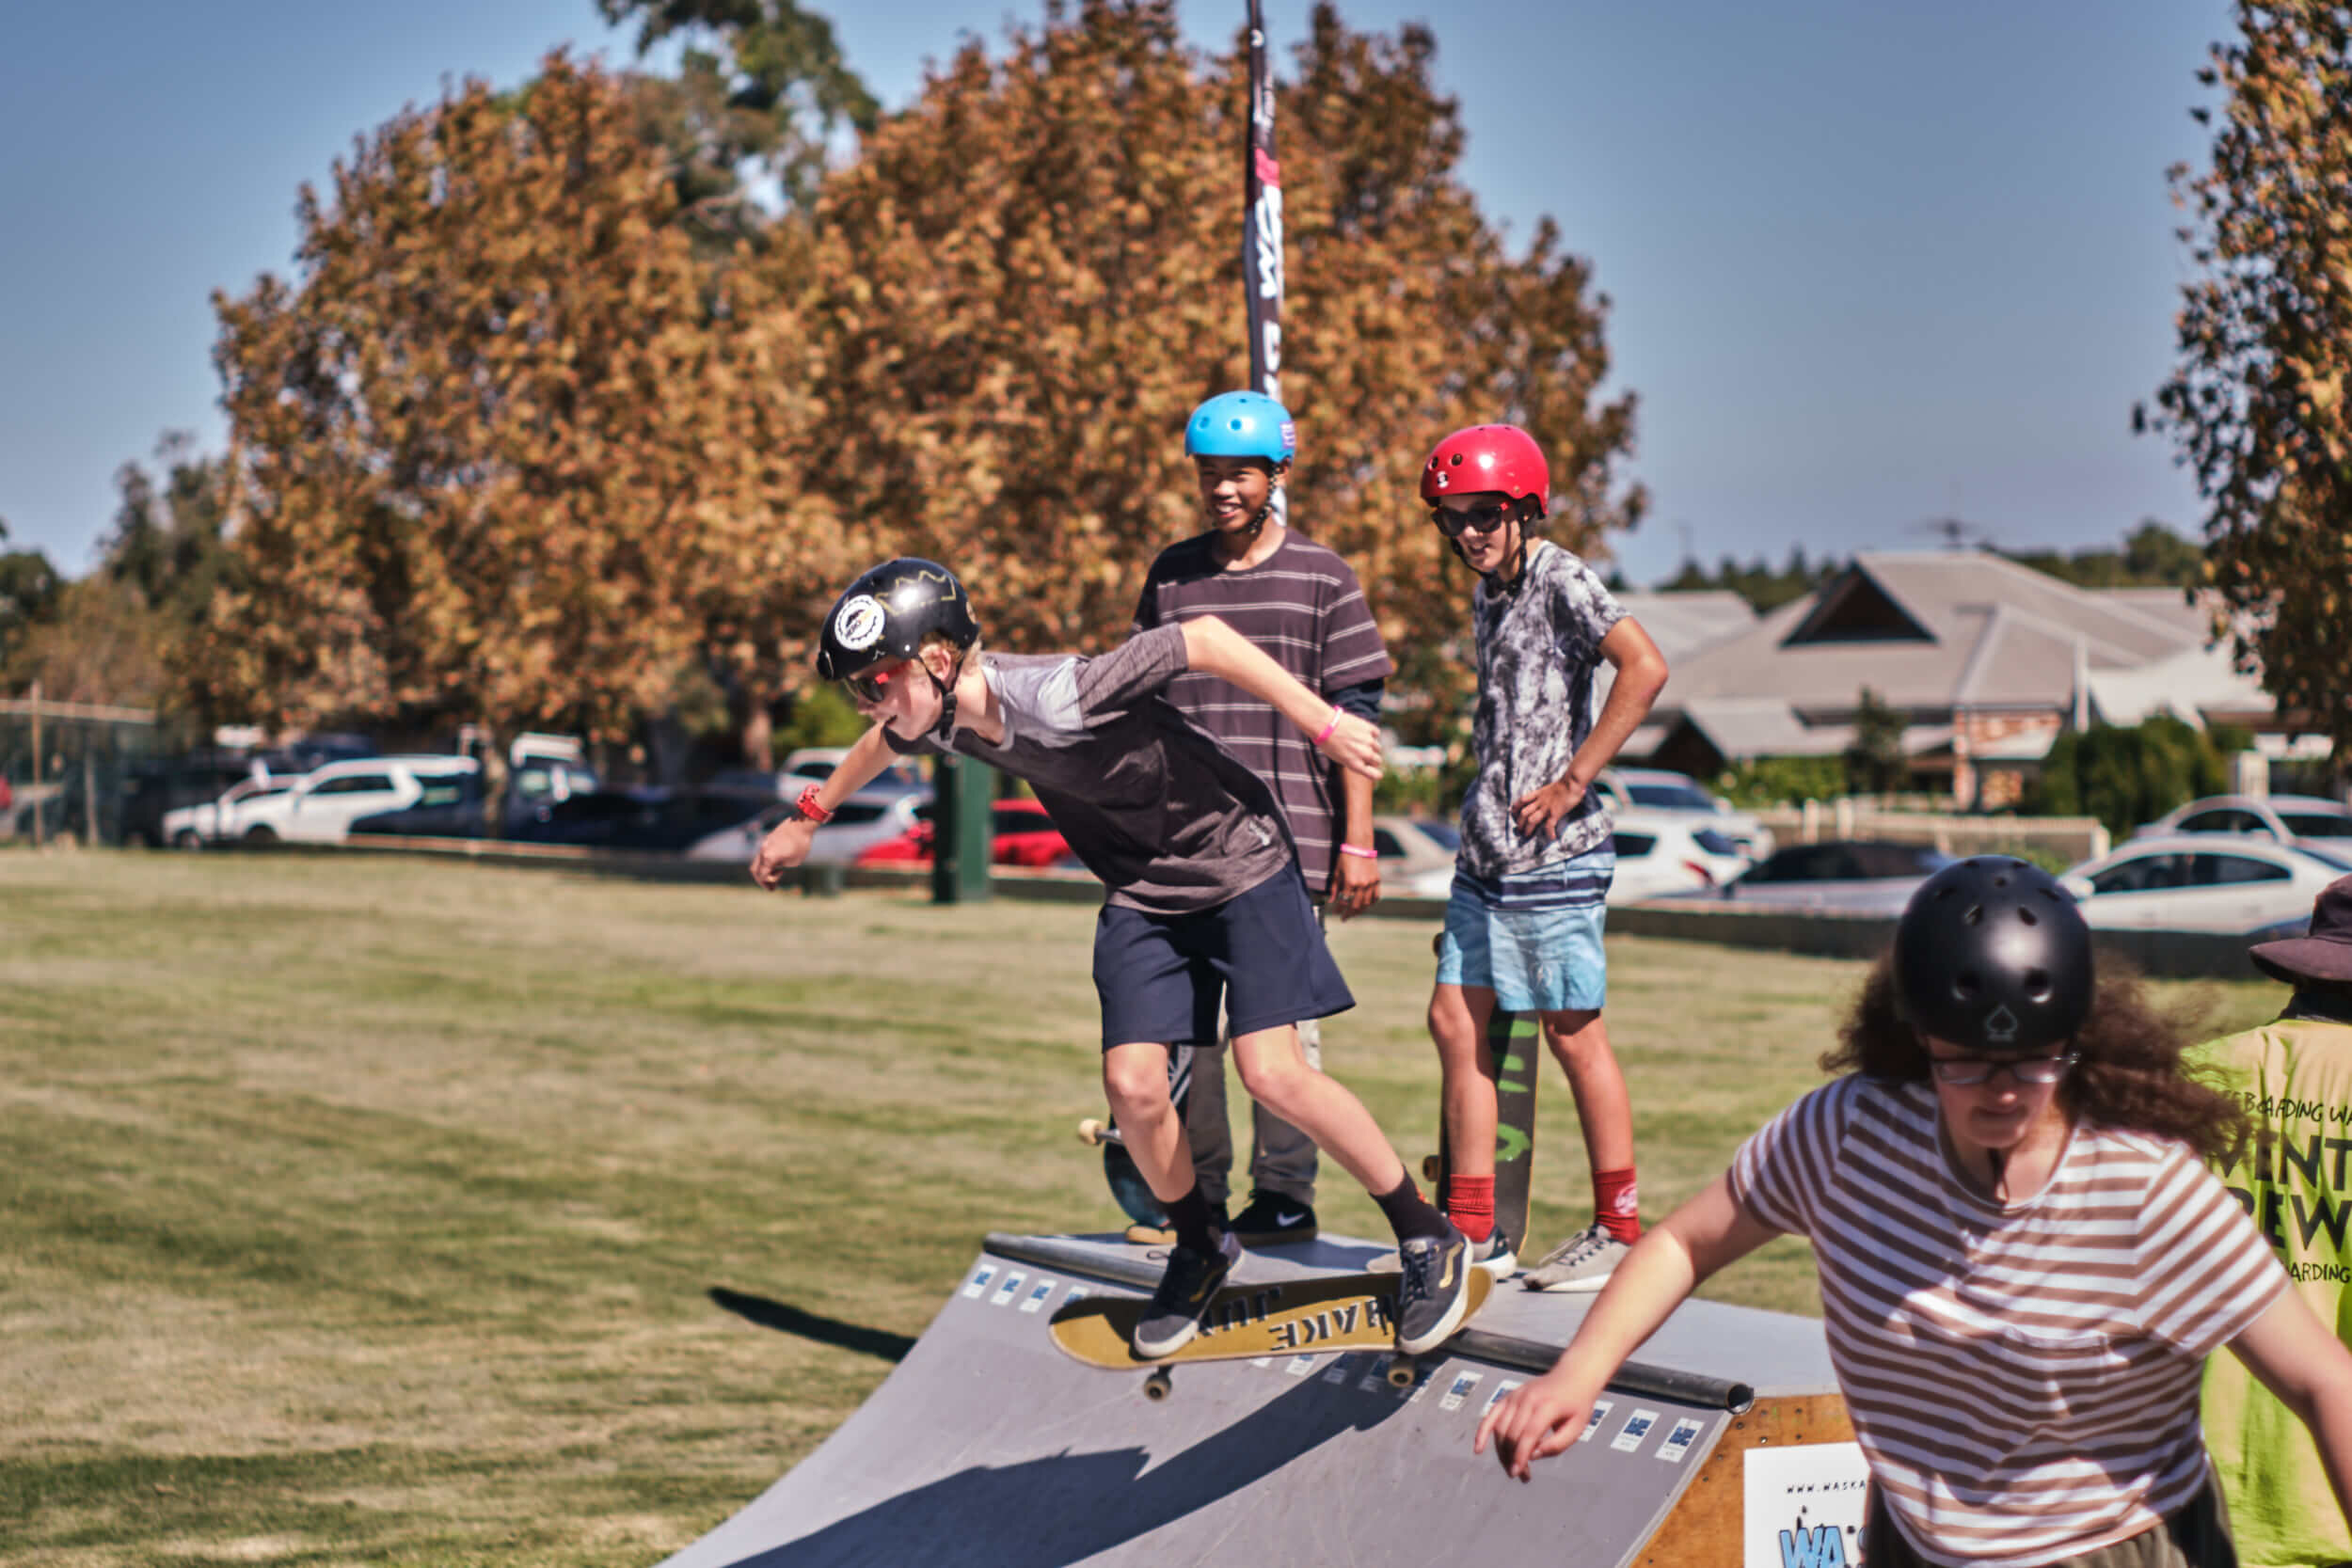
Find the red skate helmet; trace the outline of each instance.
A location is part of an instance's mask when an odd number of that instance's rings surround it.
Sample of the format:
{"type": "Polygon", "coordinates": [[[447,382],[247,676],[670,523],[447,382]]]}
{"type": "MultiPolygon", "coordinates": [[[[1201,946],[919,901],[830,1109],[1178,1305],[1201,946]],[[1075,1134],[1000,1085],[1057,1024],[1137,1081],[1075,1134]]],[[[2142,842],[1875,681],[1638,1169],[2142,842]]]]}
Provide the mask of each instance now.
{"type": "Polygon", "coordinates": [[[1533,496],[1538,517],[1548,515],[1549,468],[1540,447],[1525,431],[1510,424],[1486,424],[1465,428],[1445,437],[1431,453],[1423,467],[1420,488],[1421,498],[1434,508],[1447,494],[1498,492],[1516,499],[1533,496]]]}

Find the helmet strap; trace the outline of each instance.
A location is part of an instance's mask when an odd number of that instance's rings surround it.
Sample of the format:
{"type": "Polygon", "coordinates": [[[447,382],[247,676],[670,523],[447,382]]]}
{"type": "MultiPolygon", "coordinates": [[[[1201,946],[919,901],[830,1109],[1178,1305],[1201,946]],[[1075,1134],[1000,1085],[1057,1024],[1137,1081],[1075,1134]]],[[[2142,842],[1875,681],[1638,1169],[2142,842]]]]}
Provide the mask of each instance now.
{"type": "Polygon", "coordinates": [[[957,690],[963,661],[960,655],[947,681],[943,683],[930,669],[928,662],[918,658],[918,662],[942,698],[942,717],[930,734],[944,747],[949,743],[956,725],[957,710],[957,690]]]}

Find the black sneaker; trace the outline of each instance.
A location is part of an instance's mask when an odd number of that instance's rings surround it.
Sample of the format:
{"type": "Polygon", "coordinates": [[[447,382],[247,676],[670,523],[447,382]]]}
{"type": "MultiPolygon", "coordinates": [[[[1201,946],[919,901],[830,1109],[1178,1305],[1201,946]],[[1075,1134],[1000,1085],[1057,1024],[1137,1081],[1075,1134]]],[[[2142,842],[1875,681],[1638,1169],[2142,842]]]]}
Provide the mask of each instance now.
{"type": "Polygon", "coordinates": [[[1462,1323],[1467,1308],[1472,1247],[1465,1236],[1449,1223],[1444,1239],[1418,1237],[1404,1242],[1399,1249],[1401,1275],[1398,1296],[1396,1348],[1401,1354],[1421,1354],[1440,1345],[1462,1323]]]}
{"type": "Polygon", "coordinates": [[[1260,1189],[1252,1192],[1249,1202],[1232,1222],[1232,1230],[1245,1246],[1252,1248],[1309,1242],[1316,1238],[1319,1229],[1312,1207],[1281,1194],[1260,1189]]]}
{"type": "Polygon", "coordinates": [[[1217,1250],[1207,1254],[1180,1244],[1170,1251],[1167,1269],[1131,1336],[1131,1346],[1137,1358],[1152,1361],[1171,1354],[1194,1338],[1216,1292],[1242,1254],[1242,1246],[1231,1231],[1219,1233],[1217,1250]]]}

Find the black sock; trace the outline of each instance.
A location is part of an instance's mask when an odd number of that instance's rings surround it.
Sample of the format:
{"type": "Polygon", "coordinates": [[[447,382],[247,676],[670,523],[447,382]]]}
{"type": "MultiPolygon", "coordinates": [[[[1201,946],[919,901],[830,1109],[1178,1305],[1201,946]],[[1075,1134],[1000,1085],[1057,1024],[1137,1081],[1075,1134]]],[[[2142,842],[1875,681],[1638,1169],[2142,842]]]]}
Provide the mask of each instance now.
{"type": "Polygon", "coordinates": [[[1408,1172],[1398,1186],[1389,1193],[1372,1195],[1387,1218],[1400,1243],[1418,1238],[1443,1239],[1449,1231],[1449,1221],[1422,1197],[1408,1172]]]}
{"type": "Polygon", "coordinates": [[[1183,1196],[1166,1205],[1180,1245],[1205,1253],[1213,1253],[1218,1248],[1216,1210],[1206,1200],[1197,1184],[1183,1196]]]}

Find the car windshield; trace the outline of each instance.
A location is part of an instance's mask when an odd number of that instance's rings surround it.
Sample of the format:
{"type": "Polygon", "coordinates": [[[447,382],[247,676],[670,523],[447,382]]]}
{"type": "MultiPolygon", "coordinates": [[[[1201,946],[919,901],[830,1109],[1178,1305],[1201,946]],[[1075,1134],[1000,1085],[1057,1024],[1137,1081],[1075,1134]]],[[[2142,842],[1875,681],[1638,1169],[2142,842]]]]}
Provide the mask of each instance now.
{"type": "Polygon", "coordinates": [[[2337,870],[2352,872],[2352,847],[2323,849],[2306,845],[2299,847],[2299,853],[2337,870]]]}
{"type": "Polygon", "coordinates": [[[2298,837],[2352,838],[2352,814],[2281,814],[2281,820],[2291,833],[2298,837]]]}
{"type": "Polygon", "coordinates": [[[1671,809],[1714,811],[1714,799],[1693,784],[1637,783],[1628,785],[1628,794],[1636,805],[1671,809]]]}
{"type": "Polygon", "coordinates": [[[1723,855],[1735,855],[1739,853],[1738,847],[1724,835],[1711,828],[1698,828],[1691,834],[1700,847],[1712,854],[1723,855]]]}
{"type": "Polygon", "coordinates": [[[1457,827],[1452,822],[1431,819],[1417,820],[1416,825],[1423,834],[1449,851],[1458,852],[1460,846],[1460,836],[1457,827]]]}

